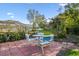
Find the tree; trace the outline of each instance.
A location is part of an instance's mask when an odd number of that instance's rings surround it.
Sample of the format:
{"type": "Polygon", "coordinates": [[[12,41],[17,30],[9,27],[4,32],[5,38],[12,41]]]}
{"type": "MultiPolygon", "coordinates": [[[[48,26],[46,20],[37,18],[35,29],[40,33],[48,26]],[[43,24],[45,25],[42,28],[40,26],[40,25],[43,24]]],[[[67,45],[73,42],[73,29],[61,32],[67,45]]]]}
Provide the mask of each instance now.
{"type": "Polygon", "coordinates": [[[59,32],[60,30],[64,33],[67,33],[68,28],[70,30],[74,30],[71,32],[75,32],[75,31],[79,32],[78,28],[79,30],[79,4],[77,3],[71,3],[73,4],[68,4],[64,7],[65,9],[66,10],[62,13],[59,13],[54,19],[52,23],[52,26],[58,29],[59,32]],[[76,29],[77,29],[77,30],[76,31],[76,29]]]}
{"type": "Polygon", "coordinates": [[[70,30],[74,30],[72,32],[76,31],[79,32],[78,28],[79,29],[79,4],[78,3],[72,3],[72,4],[69,4],[65,6],[66,16],[68,16],[69,19],[66,20],[66,26],[71,29],[70,30]],[[76,29],[75,28],[76,28],[76,29]],[[77,29],[77,30],[76,29],[77,29]],[[77,30],[78,30],[78,31],[77,30]]]}
{"type": "Polygon", "coordinates": [[[31,23],[32,23],[33,28],[31,29],[36,29],[37,25],[39,26],[37,27],[44,27],[45,19],[44,15],[41,15],[38,11],[30,9],[31,10],[28,10],[27,18],[30,22],[31,23]]]}

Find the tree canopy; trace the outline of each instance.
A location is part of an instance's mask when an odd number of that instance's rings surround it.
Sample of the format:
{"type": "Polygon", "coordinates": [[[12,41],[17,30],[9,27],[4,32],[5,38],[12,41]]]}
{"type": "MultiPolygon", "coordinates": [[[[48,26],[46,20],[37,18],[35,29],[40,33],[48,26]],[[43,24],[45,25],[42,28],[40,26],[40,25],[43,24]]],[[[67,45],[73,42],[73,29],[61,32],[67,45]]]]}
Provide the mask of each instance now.
{"type": "Polygon", "coordinates": [[[52,27],[56,27],[58,30],[58,31],[62,30],[61,31],[67,32],[67,28],[68,29],[76,31],[78,31],[79,27],[79,4],[77,3],[72,3],[70,4],[70,3],[64,6],[65,11],[62,13],[60,13],[54,18],[53,22],[52,27]],[[78,30],[76,30],[76,29],[77,29],[78,30]]]}

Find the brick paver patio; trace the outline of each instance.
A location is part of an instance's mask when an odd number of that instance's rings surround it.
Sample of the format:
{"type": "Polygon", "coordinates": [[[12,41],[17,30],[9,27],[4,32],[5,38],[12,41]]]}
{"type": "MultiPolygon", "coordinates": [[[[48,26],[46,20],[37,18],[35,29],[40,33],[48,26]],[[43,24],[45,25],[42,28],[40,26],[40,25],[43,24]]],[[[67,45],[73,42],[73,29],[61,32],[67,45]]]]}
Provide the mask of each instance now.
{"type": "MultiPolygon", "coordinates": [[[[41,48],[32,44],[30,44],[25,40],[19,40],[21,41],[8,42],[4,43],[0,43],[0,56],[41,56],[42,55],[41,52],[41,48]]],[[[56,56],[56,55],[62,48],[62,43],[58,42],[52,42],[51,45],[44,48],[45,54],[47,56],[56,56]]]]}

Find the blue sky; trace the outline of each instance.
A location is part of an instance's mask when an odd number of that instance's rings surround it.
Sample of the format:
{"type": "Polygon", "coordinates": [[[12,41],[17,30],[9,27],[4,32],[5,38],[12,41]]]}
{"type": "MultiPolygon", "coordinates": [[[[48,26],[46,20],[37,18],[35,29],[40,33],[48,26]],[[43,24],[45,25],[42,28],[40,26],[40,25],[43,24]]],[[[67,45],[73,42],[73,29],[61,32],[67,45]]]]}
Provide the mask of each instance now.
{"type": "MultiPolygon", "coordinates": [[[[26,14],[27,16],[27,11],[30,9],[34,9],[39,11],[41,14],[45,15],[45,16],[47,19],[55,16],[60,12],[56,11],[60,8],[61,5],[62,7],[66,4],[62,4],[50,3],[15,3],[17,4],[13,3],[3,3],[5,4],[1,3],[0,4],[0,20],[6,20],[10,19],[19,21],[23,23],[28,23],[27,17],[26,14]]],[[[64,10],[63,8],[62,12],[64,10]]]]}

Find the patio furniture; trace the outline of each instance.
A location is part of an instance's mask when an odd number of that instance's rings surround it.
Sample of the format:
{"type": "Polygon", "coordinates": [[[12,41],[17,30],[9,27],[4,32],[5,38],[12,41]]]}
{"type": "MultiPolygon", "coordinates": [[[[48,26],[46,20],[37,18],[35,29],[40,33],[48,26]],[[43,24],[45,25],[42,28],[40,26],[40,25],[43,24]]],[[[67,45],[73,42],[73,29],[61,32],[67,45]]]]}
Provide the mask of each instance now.
{"type": "Polygon", "coordinates": [[[37,34],[39,35],[32,35],[38,37],[38,44],[37,42],[38,46],[40,46],[42,50],[42,55],[44,55],[44,47],[48,45],[50,45],[50,44],[54,39],[54,35],[43,35],[37,34]]]}
{"type": "Polygon", "coordinates": [[[25,34],[26,40],[31,41],[38,39],[36,37],[32,38],[31,39],[29,34],[25,34]]]}

